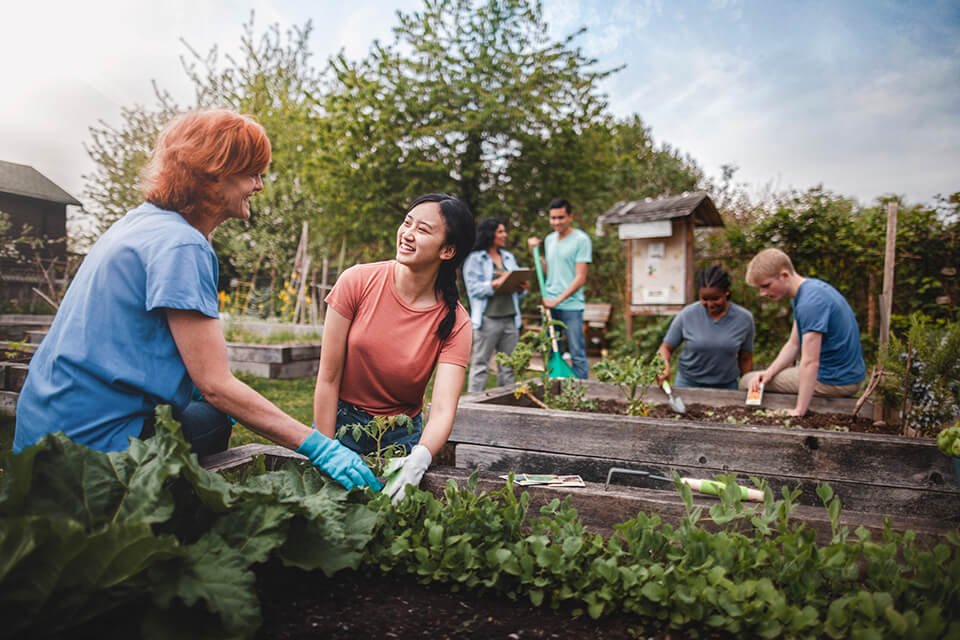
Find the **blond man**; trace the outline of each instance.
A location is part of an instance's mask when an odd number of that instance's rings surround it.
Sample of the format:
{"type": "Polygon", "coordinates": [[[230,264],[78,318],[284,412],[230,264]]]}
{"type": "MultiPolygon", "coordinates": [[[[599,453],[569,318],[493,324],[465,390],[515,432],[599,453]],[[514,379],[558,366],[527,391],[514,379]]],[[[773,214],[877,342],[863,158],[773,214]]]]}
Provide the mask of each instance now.
{"type": "Polygon", "coordinates": [[[787,413],[798,416],[804,416],[814,395],[839,397],[855,395],[866,375],[858,325],[852,309],[844,297],[832,286],[821,280],[804,277],[796,272],[788,255],[777,249],[765,249],[756,255],[747,266],[746,283],[758,289],[761,296],[777,300],[790,297],[794,320],[790,336],[773,362],[764,370],[747,373],[741,378],[740,389],[755,389],[762,384],[767,391],[797,394],[796,406],[787,413]]]}

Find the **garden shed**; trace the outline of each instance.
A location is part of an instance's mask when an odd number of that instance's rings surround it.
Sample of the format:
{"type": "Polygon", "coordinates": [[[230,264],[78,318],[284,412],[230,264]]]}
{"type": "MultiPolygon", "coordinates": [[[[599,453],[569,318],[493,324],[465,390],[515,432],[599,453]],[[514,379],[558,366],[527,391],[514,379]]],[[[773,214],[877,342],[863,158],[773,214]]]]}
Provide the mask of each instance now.
{"type": "Polygon", "coordinates": [[[714,203],[705,192],[699,191],[675,196],[635,201],[619,202],[597,219],[597,234],[603,235],[604,225],[616,225],[619,237],[624,243],[624,253],[627,261],[626,288],[629,298],[624,310],[627,335],[632,334],[632,316],[637,315],[666,315],[675,313],[694,300],[695,227],[723,227],[724,223],[714,203]]]}
{"type": "Polygon", "coordinates": [[[83,204],[33,167],[0,160],[0,213],[10,227],[4,232],[0,228],[0,241],[10,241],[20,237],[26,227],[28,236],[43,241],[35,248],[26,243],[20,243],[17,248],[21,253],[21,259],[0,257],[0,294],[7,300],[12,300],[22,293],[29,295],[30,287],[39,283],[41,276],[33,260],[38,259],[46,267],[56,262],[64,265],[67,256],[66,235],[67,206],[81,206],[83,204]]]}

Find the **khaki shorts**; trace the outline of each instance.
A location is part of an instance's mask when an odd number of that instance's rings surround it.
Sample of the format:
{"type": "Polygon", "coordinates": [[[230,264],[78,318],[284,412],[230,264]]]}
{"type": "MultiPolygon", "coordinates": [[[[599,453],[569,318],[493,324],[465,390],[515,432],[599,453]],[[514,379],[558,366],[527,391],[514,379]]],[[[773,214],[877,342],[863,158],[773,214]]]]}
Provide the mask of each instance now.
{"type": "MultiPolygon", "coordinates": [[[[800,367],[790,367],[783,370],[764,385],[764,390],[769,392],[797,394],[799,389],[800,367]]],[[[829,385],[816,381],[813,395],[827,397],[846,397],[855,395],[860,388],[861,382],[844,385],[829,385]]],[[[760,371],[752,371],[742,376],[739,385],[739,389],[748,389],[752,379],[761,373],[760,371]]]]}

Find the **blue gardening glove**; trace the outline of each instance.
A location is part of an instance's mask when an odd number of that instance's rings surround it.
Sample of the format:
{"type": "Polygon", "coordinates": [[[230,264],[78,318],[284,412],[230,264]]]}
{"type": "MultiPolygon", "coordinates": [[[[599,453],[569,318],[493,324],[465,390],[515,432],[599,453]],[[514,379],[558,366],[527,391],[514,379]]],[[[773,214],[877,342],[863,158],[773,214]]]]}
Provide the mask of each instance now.
{"type": "Polygon", "coordinates": [[[382,490],[382,486],[373,473],[366,465],[359,456],[336,440],[327,437],[314,430],[295,451],[306,456],[313,464],[349,490],[355,487],[369,486],[376,491],[382,490]]]}
{"type": "Polygon", "coordinates": [[[414,447],[409,455],[403,458],[399,469],[387,482],[385,493],[391,497],[393,504],[398,504],[404,497],[407,484],[418,486],[424,474],[432,460],[432,455],[426,447],[418,444],[414,447]]]}

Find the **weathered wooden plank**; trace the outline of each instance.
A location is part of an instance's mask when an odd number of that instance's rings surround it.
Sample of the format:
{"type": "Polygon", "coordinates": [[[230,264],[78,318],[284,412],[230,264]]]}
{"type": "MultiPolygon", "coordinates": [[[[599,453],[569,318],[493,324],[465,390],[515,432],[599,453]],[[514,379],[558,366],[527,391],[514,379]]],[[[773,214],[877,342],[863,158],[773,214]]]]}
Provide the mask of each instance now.
{"type": "Polygon", "coordinates": [[[228,360],[235,362],[270,363],[281,363],[289,361],[289,349],[285,349],[282,345],[265,345],[241,343],[227,342],[228,360]]]}
{"type": "Polygon", "coordinates": [[[229,360],[237,362],[278,363],[286,363],[296,361],[314,359],[319,360],[320,344],[292,345],[267,345],[240,343],[227,343],[229,360]]]}
{"type": "Polygon", "coordinates": [[[26,378],[29,368],[27,364],[8,362],[0,362],[0,390],[20,392],[26,378]]]}
{"type": "Polygon", "coordinates": [[[230,369],[235,372],[243,372],[260,377],[274,379],[290,379],[316,376],[319,366],[319,360],[305,360],[296,362],[278,363],[239,362],[233,361],[229,362],[230,369]]]}
{"type": "MultiPolygon", "coordinates": [[[[587,481],[604,483],[611,467],[621,467],[643,471],[669,478],[674,471],[683,476],[712,478],[723,471],[685,466],[641,463],[635,461],[549,453],[543,453],[497,447],[457,444],[455,456],[455,466],[467,469],[481,469],[502,474],[512,471],[518,473],[544,473],[577,474],[587,481]]],[[[896,517],[915,517],[934,518],[960,526],[960,492],[941,489],[911,489],[843,480],[829,482],[846,509],[868,513],[881,513],[896,517]]],[[[765,479],[774,491],[774,495],[780,496],[781,487],[800,488],[802,493],[798,500],[801,505],[820,506],[820,500],[816,493],[819,481],[780,475],[765,475],[765,479]]],[[[622,485],[664,489],[671,487],[671,483],[626,475],[615,474],[612,482],[622,485]]],[[[745,486],[754,486],[746,475],[738,480],[745,486]]]]}
{"type": "Polygon", "coordinates": [[[879,435],[702,423],[683,420],[667,420],[510,407],[461,402],[450,440],[457,443],[504,447],[549,453],[561,453],[760,476],[776,475],[831,482],[845,480],[911,488],[946,487],[955,492],[952,465],[931,440],[879,435]]]}
{"type": "MultiPolygon", "coordinates": [[[[715,389],[696,389],[674,388],[674,394],[684,399],[687,404],[695,403],[711,406],[745,405],[746,391],[715,389]]],[[[532,406],[528,399],[515,399],[512,386],[495,388],[462,396],[461,402],[478,402],[488,404],[504,404],[508,406],[532,406]]],[[[852,398],[835,398],[815,397],[811,399],[810,410],[819,413],[836,413],[851,414],[858,399],[852,398]]],[[[621,390],[615,385],[589,380],[582,382],[586,389],[586,398],[593,399],[627,401],[621,390]]],[[[789,409],[794,407],[796,402],[796,394],[782,394],[766,392],[764,396],[763,406],[767,409],[789,409]]],[[[653,404],[666,404],[667,400],[666,395],[657,387],[651,386],[644,396],[644,400],[653,404]]],[[[859,417],[872,418],[873,406],[872,401],[867,400],[858,412],[859,417]]],[[[532,382],[531,386],[539,389],[539,382],[532,382]]]]}
{"type": "MultiPolygon", "coordinates": [[[[686,511],[676,490],[665,491],[645,488],[623,487],[611,487],[605,491],[602,484],[588,483],[584,488],[525,487],[520,489],[531,496],[531,513],[536,513],[542,505],[549,503],[552,499],[568,497],[587,526],[594,531],[607,535],[613,532],[613,525],[624,521],[640,512],[659,515],[666,523],[678,524],[686,511]]],[[[922,544],[935,544],[951,532],[956,531],[956,527],[935,519],[902,517],[895,520],[898,530],[913,530],[922,544]]],[[[811,527],[820,543],[828,543],[833,535],[825,508],[797,505],[793,513],[793,519],[811,527]]],[[[467,470],[447,467],[432,467],[424,476],[420,487],[440,496],[449,479],[464,487],[470,474],[467,470]]],[[[876,539],[884,530],[884,517],[879,515],[846,510],[841,513],[840,524],[852,529],[862,526],[871,531],[876,539]]],[[[488,491],[502,488],[504,481],[492,472],[480,472],[478,476],[478,489],[488,491]]],[[[704,522],[709,523],[708,507],[716,502],[716,498],[696,496],[693,503],[704,507],[704,522]]]]}
{"type": "Polygon", "coordinates": [[[217,472],[225,470],[240,468],[252,462],[256,456],[261,455],[267,456],[269,468],[275,468],[284,461],[289,459],[300,460],[306,460],[305,456],[280,446],[252,443],[238,447],[231,448],[219,453],[204,457],[200,459],[200,464],[208,470],[217,472]]]}

